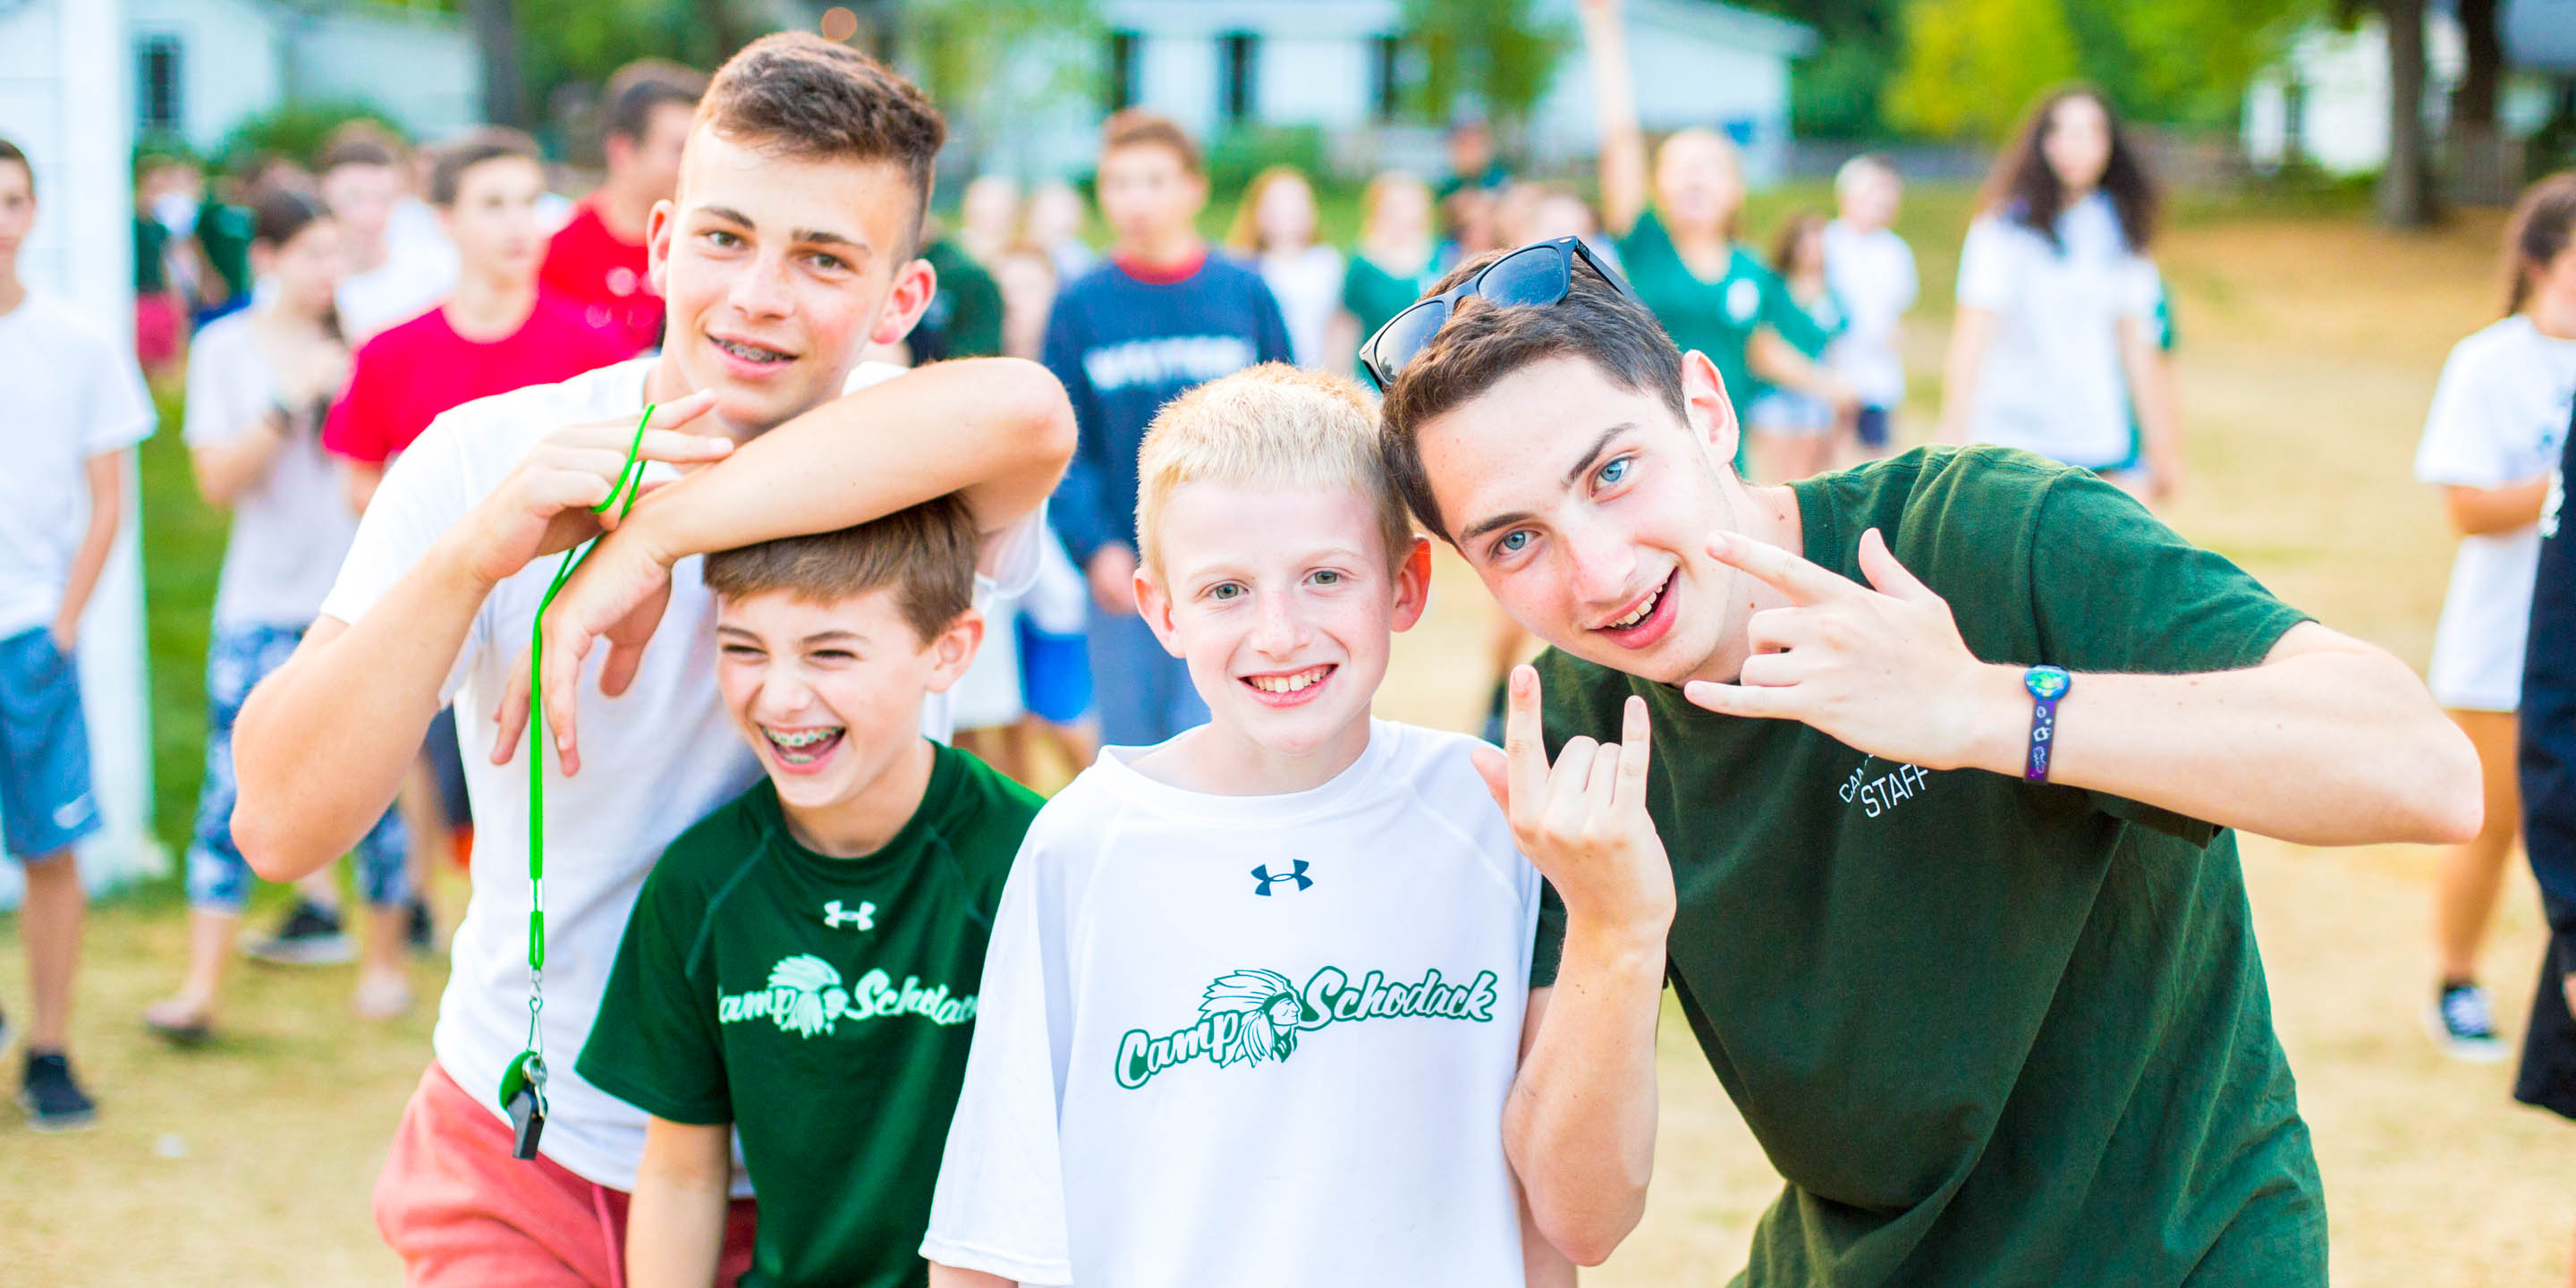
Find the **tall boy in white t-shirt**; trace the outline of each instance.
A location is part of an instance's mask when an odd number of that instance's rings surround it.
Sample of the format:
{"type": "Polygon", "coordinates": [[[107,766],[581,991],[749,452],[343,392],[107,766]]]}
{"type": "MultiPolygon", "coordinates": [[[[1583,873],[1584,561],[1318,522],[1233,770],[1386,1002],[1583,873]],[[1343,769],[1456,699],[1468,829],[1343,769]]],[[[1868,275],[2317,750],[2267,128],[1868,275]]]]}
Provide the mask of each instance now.
{"type": "MultiPolygon", "coordinates": [[[[81,616],[106,562],[119,526],[125,453],[151,432],[155,421],[131,352],[67,307],[21,283],[16,260],[38,214],[32,165],[17,145],[0,138],[0,649],[0,851],[22,867],[25,885],[20,924],[28,957],[33,1012],[18,1099],[38,1132],[87,1127],[95,1107],[73,1077],[65,1050],[85,899],[71,847],[102,824],[91,793],[88,746],[73,654],[81,616]]],[[[0,1016],[0,1049],[7,1046],[9,1024],[0,1016]]]]}
{"type": "Polygon", "coordinates": [[[1429,553],[1377,459],[1372,409],[1348,379],[1270,363],[1199,387],[1161,412],[1141,447],[1137,592],[1145,619],[1209,704],[1211,722],[1154,747],[1112,747],[1040,812],[1013,867],[992,936],[973,1048],[923,1247],[936,1284],[1230,1285],[1511,1285],[1571,1277],[1567,1263],[1540,1238],[1526,1238],[1502,1129],[1522,1041],[1540,883],[1471,760],[1475,739],[1372,719],[1393,633],[1415,623],[1428,595],[1429,553]]]}
{"type": "MultiPolygon", "coordinates": [[[[860,363],[866,344],[899,342],[932,297],[933,273],[914,255],[943,124],[921,91],[850,48],[794,33],[750,44],[715,77],[687,146],[678,196],[651,216],[652,269],[669,308],[660,355],[467,404],[444,415],[388,470],[337,583],[295,656],[249,697],[236,728],[236,840],[261,876],[289,880],[337,855],[394,796],[430,718],[452,696],[465,734],[479,850],[428,1070],[406,1113],[374,1196],[377,1222],[418,1286],[620,1281],[625,1206],[643,1146],[644,1114],[585,1083],[574,1070],[629,911],[652,860],[685,828],[759,777],[753,755],[730,732],[717,687],[711,602],[693,559],[700,552],[845,527],[939,495],[957,492],[986,542],[988,572],[1033,555],[1042,504],[1071,452],[1072,416],[1059,386],[1036,364],[1003,360],[945,364],[910,374],[860,363]],[[498,1090],[532,1035],[528,765],[512,763],[523,722],[512,696],[557,553],[603,526],[587,507],[608,498],[648,403],[660,407],[640,442],[650,488],[675,466],[708,465],[647,494],[591,553],[545,617],[548,654],[562,682],[547,694],[547,776],[542,1049],[554,1055],[537,1158],[518,1163],[498,1090]],[[585,654],[604,637],[607,656],[576,747],[573,699],[585,654]]],[[[748,1262],[749,1205],[738,1203],[727,1234],[727,1282],[748,1262]]],[[[931,708],[924,729],[945,735],[944,711],[931,708]]]]}

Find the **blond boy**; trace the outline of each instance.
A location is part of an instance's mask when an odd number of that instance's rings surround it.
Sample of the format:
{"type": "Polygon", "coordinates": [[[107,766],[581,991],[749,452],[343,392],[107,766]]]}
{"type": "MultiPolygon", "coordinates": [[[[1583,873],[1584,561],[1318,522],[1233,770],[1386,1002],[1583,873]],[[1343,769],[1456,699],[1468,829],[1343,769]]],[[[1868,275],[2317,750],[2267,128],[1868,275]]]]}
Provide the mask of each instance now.
{"type": "Polygon", "coordinates": [[[1348,380],[1270,364],[1207,384],[1165,408],[1141,446],[1136,591],[1144,618],[1208,704],[1211,722],[1151,748],[1112,748],[1040,813],[1009,879],[984,976],[983,1008],[923,1250],[937,1284],[1332,1285],[1517,1284],[1563,1265],[1540,1243],[1525,1267],[1516,1185],[1499,1132],[1519,1053],[1540,884],[1469,759],[1474,740],[1371,718],[1393,634],[1418,620],[1429,587],[1428,553],[1376,459],[1372,410],[1348,380]]]}

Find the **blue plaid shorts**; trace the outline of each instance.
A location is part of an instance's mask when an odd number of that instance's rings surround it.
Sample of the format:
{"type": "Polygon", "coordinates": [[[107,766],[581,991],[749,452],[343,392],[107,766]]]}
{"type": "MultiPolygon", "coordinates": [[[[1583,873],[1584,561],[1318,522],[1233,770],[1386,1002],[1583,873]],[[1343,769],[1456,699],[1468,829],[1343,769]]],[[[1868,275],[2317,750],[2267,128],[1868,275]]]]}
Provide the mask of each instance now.
{"type": "MultiPolygon", "coordinates": [[[[231,836],[230,820],[238,795],[232,751],[232,729],[250,689],[288,660],[302,637],[302,629],[255,625],[216,627],[210,641],[208,660],[208,736],[203,785],[187,860],[187,887],[192,908],[238,914],[248,901],[253,875],[231,836]]],[[[407,869],[409,837],[396,811],[388,808],[354,851],[360,892],[371,906],[392,907],[405,903],[410,895],[407,869]]]]}

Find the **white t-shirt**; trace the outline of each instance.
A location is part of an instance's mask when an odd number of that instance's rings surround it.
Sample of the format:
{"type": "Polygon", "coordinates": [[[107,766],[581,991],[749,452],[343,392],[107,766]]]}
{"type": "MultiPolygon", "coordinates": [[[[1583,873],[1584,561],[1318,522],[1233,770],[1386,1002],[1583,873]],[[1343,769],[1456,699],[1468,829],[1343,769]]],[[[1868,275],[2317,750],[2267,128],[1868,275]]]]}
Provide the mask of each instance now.
{"type": "MultiPolygon", "coordinates": [[[[321,446],[317,428],[293,435],[271,455],[263,473],[237,495],[213,615],[217,627],[260,625],[299,629],[309,625],[333,583],[356,530],[333,459],[321,446]]],[[[183,437],[192,449],[224,442],[248,432],[274,408],[277,391],[268,360],[246,311],[225,316],[202,329],[191,344],[183,437]]]]}
{"type": "Polygon", "coordinates": [[[1904,402],[1905,374],[1894,336],[1901,316],[1918,300],[1919,283],[1915,260],[1907,243],[1889,228],[1863,232],[1837,219],[1823,230],[1827,286],[1844,310],[1845,328],[1829,345],[1825,355],[1829,366],[1852,383],[1865,405],[1890,410],[1904,402]]]}
{"type": "Polygon", "coordinates": [[[336,294],[342,330],[354,347],[390,326],[419,315],[453,291],[460,270],[457,254],[426,205],[410,201],[398,207],[387,231],[388,257],[377,268],[344,276],[336,294]]]}
{"type": "Polygon", "coordinates": [[[0,639],[50,625],[61,605],[64,585],[88,523],[87,461],[131,447],[151,435],[156,419],[130,347],[53,297],[31,289],[16,308],[0,316],[0,639]]]}
{"type": "Polygon", "coordinates": [[[1292,254],[1259,256],[1253,263],[1279,304],[1297,365],[1315,367],[1323,362],[1328,328],[1340,307],[1344,276],[1344,262],[1340,251],[1326,245],[1313,245],[1292,254]]]}
{"type": "Polygon", "coordinates": [[[1139,749],[1113,747],[1041,811],[1018,854],[994,925],[973,1044],[922,1251],[928,1259],[1031,1283],[1118,1288],[1517,1287],[1524,1282],[1515,1192],[1499,1127],[1517,1060],[1540,886],[1469,761],[1470,738],[1377,720],[1361,759],[1320,788],[1281,796],[1233,797],[1195,793],[1147,778],[1129,765],[1139,749]]]}
{"type": "MultiPolygon", "coordinates": [[[[581,774],[564,780],[548,756],[545,1025],[551,1114],[540,1145],[545,1155],[593,1183],[631,1191],[643,1144],[645,1114],[586,1083],[575,1069],[640,883],[666,846],[683,830],[748,787],[761,772],[723,711],[717,683],[713,601],[694,556],[674,567],[668,605],[629,692],[613,700],[596,694],[596,658],[583,686],[581,774]]],[[[432,1039],[446,1074],[495,1114],[500,1075],[526,1044],[528,991],[527,746],[505,766],[488,761],[496,730],[490,716],[526,649],[536,608],[560,560],[546,557],[506,580],[485,599],[441,694],[455,702],[477,839],[471,902],[454,938],[452,972],[432,1039]]],[[[387,472],[321,612],[346,623],[362,617],[442,535],[505,479],[539,438],[568,424],[642,414],[649,357],[467,403],[438,417],[387,472]]],[[[1035,561],[1042,510],[1006,536],[996,563],[1003,581],[1024,580],[1035,561]]],[[[931,695],[922,711],[924,733],[944,741],[951,728],[945,695],[931,695]]],[[[853,390],[903,375],[901,367],[865,363],[847,384],[853,390]]],[[[646,479],[673,477],[670,467],[656,463],[646,479]]],[[[977,599],[987,598],[994,581],[978,576],[977,599]]]]}
{"type": "MultiPolygon", "coordinates": [[[[2576,401],[2576,341],[2547,337],[2519,313],[2491,325],[2457,343],[2440,374],[2415,464],[2419,481],[2490,489],[2545,476],[2557,465],[2576,401]]],[[[2513,712],[2519,705],[2524,648],[2540,543],[2535,525],[2511,532],[2462,537],[2436,635],[2427,682],[2437,699],[2450,708],[2513,712]]]]}
{"type": "Polygon", "coordinates": [[[1975,388],[1968,429],[1973,440],[2029,450],[2069,464],[2104,470],[2127,463],[2133,453],[2130,398],[2117,337],[2117,322],[2125,317],[2149,326],[2154,315],[2157,285],[2153,264],[2129,250],[2110,199],[2098,192],[2061,212],[2056,225],[2062,250],[2011,219],[1991,214],[1974,221],[1965,242],[1958,276],[1957,303],[1999,315],[1975,388]]]}

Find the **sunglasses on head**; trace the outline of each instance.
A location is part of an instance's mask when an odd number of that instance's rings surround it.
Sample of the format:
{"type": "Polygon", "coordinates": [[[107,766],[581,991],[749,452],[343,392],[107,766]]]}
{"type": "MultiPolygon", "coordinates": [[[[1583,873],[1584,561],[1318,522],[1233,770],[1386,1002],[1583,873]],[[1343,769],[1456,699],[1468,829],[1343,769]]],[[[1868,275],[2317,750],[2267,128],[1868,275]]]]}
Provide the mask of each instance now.
{"type": "Polygon", "coordinates": [[[1400,371],[1423,350],[1452,315],[1457,302],[1472,295],[1499,307],[1556,304],[1570,292],[1574,258],[1579,258],[1621,295],[1634,299],[1634,292],[1618,273],[1597,258],[1581,238],[1568,236],[1523,246],[1504,254],[1454,288],[1406,307],[1375,333],[1360,349],[1359,361],[1381,394],[1390,389],[1400,371]]]}

